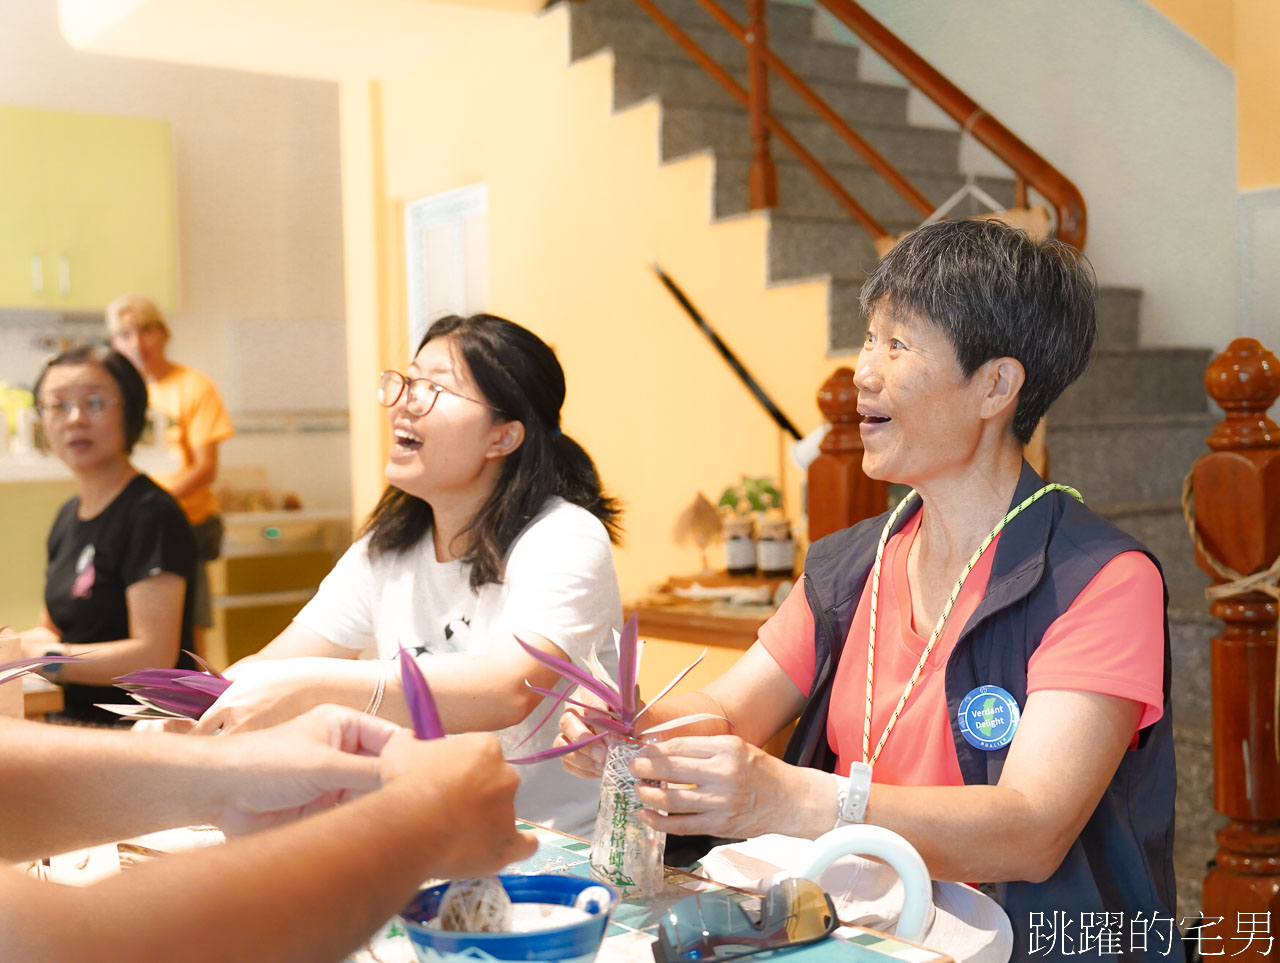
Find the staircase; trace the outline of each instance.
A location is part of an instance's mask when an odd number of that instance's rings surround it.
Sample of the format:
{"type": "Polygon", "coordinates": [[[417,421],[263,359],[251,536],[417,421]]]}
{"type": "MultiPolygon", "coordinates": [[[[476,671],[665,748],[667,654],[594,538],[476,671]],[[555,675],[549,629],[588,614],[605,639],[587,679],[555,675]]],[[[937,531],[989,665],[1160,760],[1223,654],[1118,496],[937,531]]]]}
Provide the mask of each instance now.
{"type": "MultiPolygon", "coordinates": [[[[1209,580],[1195,569],[1178,502],[1182,478],[1205,447],[1204,440],[1214,421],[1201,385],[1210,350],[1138,346],[1139,290],[1105,287],[1100,297],[1099,342],[1093,366],[1051,410],[1047,422],[1052,475],[1079,488],[1092,506],[1141,540],[1161,559],[1169,585],[1179,777],[1175,856],[1181,917],[1199,910],[1200,883],[1214,848],[1212,832],[1220,820],[1213,811],[1207,644],[1218,624],[1207,616],[1203,590],[1209,580]]],[[[661,160],[667,162],[705,151],[714,155],[714,217],[731,218],[749,210],[747,188],[751,149],[746,111],[630,0],[570,2],[570,55],[575,61],[607,48],[614,53],[614,111],[657,97],[661,107],[661,160]]],[[[908,124],[906,88],[859,80],[859,49],[815,38],[813,11],[797,4],[770,2],[767,15],[770,46],[927,197],[940,204],[966,181],[958,166],[959,132],[908,124]]],[[[779,204],[769,214],[767,277],[771,284],[828,277],[827,344],[833,360],[845,360],[861,345],[863,330],[857,299],[862,281],[877,259],[869,237],[775,139],[779,204]]],[[[917,226],[919,215],[774,76],[769,84],[772,110],[848,191],[891,233],[917,226]]],[[[745,49],[692,0],[658,0],[658,5],[741,84],[746,85],[745,49]]],[[[1013,206],[1013,178],[980,177],[978,184],[1001,203],[1013,206]]],[[[742,0],[722,0],[721,6],[740,23],[747,22],[742,0]]],[[[984,211],[966,201],[951,212],[955,217],[984,211]]]]}

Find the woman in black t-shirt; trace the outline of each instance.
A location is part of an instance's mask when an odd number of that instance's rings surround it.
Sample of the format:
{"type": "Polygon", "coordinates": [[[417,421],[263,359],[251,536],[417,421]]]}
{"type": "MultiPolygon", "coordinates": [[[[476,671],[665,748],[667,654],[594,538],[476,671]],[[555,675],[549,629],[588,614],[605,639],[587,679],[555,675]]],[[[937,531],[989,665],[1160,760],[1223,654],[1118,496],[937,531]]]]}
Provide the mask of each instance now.
{"type": "Polygon", "coordinates": [[[74,474],[78,493],[61,507],[49,535],[44,608],[38,626],[21,634],[24,657],[69,654],[87,657],[81,662],[49,665],[44,674],[65,687],[64,717],[84,722],[113,723],[119,717],[95,707],[95,703],[123,703],[123,693],[110,685],[115,677],[143,668],[195,667],[183,650],[192,648],[192,601],[189,590],[196,563],[195,539],[177,502],[131,464],[129,456],[143,429],[147,402],[146,384],[125,356],[105,348],[82,347],[69,350],[49,362],[36,383],[35,394],[50,446],[74,474]]]}

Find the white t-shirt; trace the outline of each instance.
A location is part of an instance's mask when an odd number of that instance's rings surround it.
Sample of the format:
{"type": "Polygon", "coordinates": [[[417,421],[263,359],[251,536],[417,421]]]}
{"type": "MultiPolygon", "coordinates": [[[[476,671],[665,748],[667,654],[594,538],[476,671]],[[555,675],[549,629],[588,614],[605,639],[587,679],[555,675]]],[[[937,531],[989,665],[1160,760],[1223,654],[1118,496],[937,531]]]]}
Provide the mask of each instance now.
{"type": "MultiPolygon", "coordinates": [[[[469,584],[470,567],[459,560],[438,562],[429,535],[411,550],[370,559],[365,535],[346,552],[294,620],[338,645],[361,651],[375,645],[380,659],[398,655],[399,645],[426,653],[485,652],[515,632],[541,635],[556,644],[582,669],[594,641],[602,663],[616,679],[617,655],[612,632],[621,628],[621,601],[607,532],[602,523],[586,510],[555,496],[518,536],[507,554],[503,583],[488,583],[474,593],[469,584]]],[[[522,776],[515,807],[520,817],[589,839],[598,802],[599,784],[564,773],[559,758],[517,767],[522,776]]],[[[524,721],[496,732],[509,759],[549,748],[558,730],[554,717],[532,739],[515,749],[549,710],[551,699],[545,698],[524,721]]]]}

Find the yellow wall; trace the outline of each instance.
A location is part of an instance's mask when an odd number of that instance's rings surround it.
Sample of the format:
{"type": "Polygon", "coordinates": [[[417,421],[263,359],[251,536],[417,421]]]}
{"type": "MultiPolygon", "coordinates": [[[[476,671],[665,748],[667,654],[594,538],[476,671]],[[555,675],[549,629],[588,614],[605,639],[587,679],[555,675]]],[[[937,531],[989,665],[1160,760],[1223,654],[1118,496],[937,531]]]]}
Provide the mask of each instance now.
{"type": "Polygon", "coordinates": [[[45,566],[47,561],[46,542],[58,508],[76,492],[71,480],[51,479],[25,482],[9,481],[0,486],[0,552],[5,557],[4,574],[0,579],[0,626],[9,625],[20,631],[35,626],[43,603],[45,566]]]}
{"type": "Polygon", "coordinates": [[[1280,184],[1280,42],[1280,5],[1273,0],[1235,0],[1238,146],[1239,158],[1239,186],[1244,190],[1280,184]]]}
{"type": "Polygon", "coordinates": [[[1149,0],[1154,7],[1189,33],[1226,64],[1234,68],[1237,82],[1237,142],[1239,187],[1244,190],[1280,184],[1280,83],[1276,72],[1280,64],[1280,5],[1273,0],[1149,0]]]}
{"type": "MultiPolygon", "coordinates": [[[[557,350],[569,381],[563,428],[592,454],[608,487],[625,502],[626,545],[615,554],[625,598],[670,575],[698,570],[696,550],[675,548],[671,534],[677,515],[700,489],[713,498],[743,472],[778,474],[780,433],[655,279],[648,266],[655,257],[671,273],[803,431],[820,423],[815,391],[836,363],[825,358],[826,284],[765,285],[766,218],[748,215],[711,226],[712,161],[705,156],[660,166],[657,106],[651,103],[613,115],[609,54],[568,66],[568,15],[562,7],[537,18],[512,17],[473,34],[460,29],[449,54],[368,87],[349,85],[343,92],[344,184],[349,259],[347,280],[357,515],[367,510],[380,484],[381,458],[368,457],[379,441],[368,371],[354,371],[355,359],[371,345],[370,318],[378,318],[380,351],[404,344],[403,250],[381,245],[377,220],[406,201],[483,181],[489,186],[490,309],[535,330],[557,350]]],[[[788,464],[786,486],[793,520],[798,499],[798,471],[788,464]]],[[[403,364],[400,353],[383,353],[380,364],[403,364]]]]}

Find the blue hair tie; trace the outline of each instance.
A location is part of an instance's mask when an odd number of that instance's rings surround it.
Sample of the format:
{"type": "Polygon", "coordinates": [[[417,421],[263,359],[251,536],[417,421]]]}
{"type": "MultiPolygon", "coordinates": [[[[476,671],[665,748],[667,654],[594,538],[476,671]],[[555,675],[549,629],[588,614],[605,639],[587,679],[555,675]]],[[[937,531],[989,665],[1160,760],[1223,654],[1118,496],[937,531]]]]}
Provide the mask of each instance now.
{"type": "Polygon", "coordinates": [[[553,437],[561,437],[563,433],[562,432],[561,428],[558,426],[553,429],[553,437]]]}

